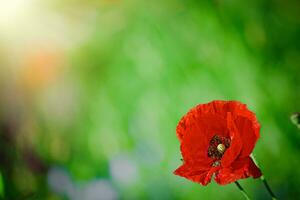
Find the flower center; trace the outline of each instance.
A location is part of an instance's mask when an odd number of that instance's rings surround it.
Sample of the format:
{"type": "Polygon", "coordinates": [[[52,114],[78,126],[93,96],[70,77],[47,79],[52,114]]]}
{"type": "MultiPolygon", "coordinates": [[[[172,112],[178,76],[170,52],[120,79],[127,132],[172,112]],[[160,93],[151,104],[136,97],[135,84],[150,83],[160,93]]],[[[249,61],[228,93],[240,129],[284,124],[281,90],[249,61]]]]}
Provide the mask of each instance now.
{"type": "Polygon", "coordinates": [[[218,144],[217,149],[219,152],[219,153],[223,154],[226,149],[225,145],[221,143],[222,144],[218,144]]]}
{"type": "Polygon", "coordinates": [[[209,157],[215,160],[220,160],[225,152],[227,148],[229,148],[231,142],[229,138],[217,135],[214,135],[212,139],[210,140],[208,150],[208,157],[209,157]]]}

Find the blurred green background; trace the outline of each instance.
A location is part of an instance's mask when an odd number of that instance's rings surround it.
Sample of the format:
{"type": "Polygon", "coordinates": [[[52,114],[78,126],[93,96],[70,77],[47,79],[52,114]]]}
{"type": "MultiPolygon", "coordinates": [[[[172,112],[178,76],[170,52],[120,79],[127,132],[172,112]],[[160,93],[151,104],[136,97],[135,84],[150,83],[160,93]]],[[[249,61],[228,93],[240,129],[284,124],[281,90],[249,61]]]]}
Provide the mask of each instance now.
{"type": "MultiPolygon", "coordinates": [[[[113,199],[243,199],[235,184],[220,186],[213,182],[205,187],[171,174],[181,164],[179,146],[174,130],[181,116],[196,104],[218,99],[243,101],[255,112],[262,126],[261,137],[256,146],[254,153],[270,185],[280,199],[300,199],[300,157],[300,133],[296,126],[289,121],[290,114],[300,110],[300,2],[289,0],[283,1],[255,0],[251,1],[221,0],[207,1],[185,0],[144,1],[132,0],[43,0],[11,0],[0,3],[0,198],[5,199],[90,200],[113,199]]],[[[269,197],[260,181],[249,178],[239,181],[253,199],[268,199],[269,197]]]]}

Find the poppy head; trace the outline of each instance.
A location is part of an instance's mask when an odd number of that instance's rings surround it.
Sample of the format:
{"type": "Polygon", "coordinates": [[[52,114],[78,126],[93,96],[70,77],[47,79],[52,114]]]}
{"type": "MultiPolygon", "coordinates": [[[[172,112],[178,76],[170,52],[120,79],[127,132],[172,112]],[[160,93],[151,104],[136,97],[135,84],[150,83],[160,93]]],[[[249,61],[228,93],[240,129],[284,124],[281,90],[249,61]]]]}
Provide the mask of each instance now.
{"type": "Polygon", "coordinates": [[[252,152],[256,142],[260,135],[260,125],[257,120],[255,114],[249,110],[246,105],[236,101],[225,101],[217,100],[206,104],[200,104],[190,110],[179,122],[176,129],[177,135],[181,144],[180,147],[183,159],[183,163],[179,168],[174,171],[174,174],[184,177],[192,181],[206,185],[210,182],[213,175],[216,182],[221,185],[225,185],[243,178],[251,177],[256,178],[260,177],[262,174],[260,170],[255,164],[250,156],[252,152]]]}

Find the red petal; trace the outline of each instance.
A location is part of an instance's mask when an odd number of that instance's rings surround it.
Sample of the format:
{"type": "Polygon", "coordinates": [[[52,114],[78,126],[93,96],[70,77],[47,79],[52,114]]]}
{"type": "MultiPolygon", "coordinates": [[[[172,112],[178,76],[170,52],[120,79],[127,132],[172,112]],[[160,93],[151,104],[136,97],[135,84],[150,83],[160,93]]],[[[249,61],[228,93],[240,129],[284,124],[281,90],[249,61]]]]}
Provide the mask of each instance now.
{"type": "Polygon", "coordinates": [[[190,166],[186,164],[184,164],[174,171],[174,174],[180,176],[184,177],[194,182],[199,183],[203,185],[208,185],[206,184],[210,183],[212,175],[221,167],[208,168],[204,169],[203,170],[202,166],[190,166]]]}
{"type": "Polygon", "coordinates": [[[229,130],[229,131],[231,142],[230,146],[226,151],[221,160],[221,163],[222,167],[228,167],[239,155],[242,149],[242,141],[239,133],[237,129],[233,120],[232,115],[229,111],[227,114],[227,127],[229,130]]]}
{"type": "Polygon", "coordinates": [[[196,107],[186,114],[180,121],[176,129],[178,137],[181,143],[181,150],[183,158],[186,162],[190,162],[194,163],[206,161],[209,161],[211,165],[213,161],[208,157],[207,152],[210,139],[216,134],[223,135],[227,133],[226,122],[222,116],[214,114],[207,113],[203,113],[196,107]]]}
{"type": "Polygon", "coordinates": [[[241,139],[243,144],[243,147],[240,155],[241,159],[243,157],[249,156],[253,150],[255,145],[257,141],[259,136],[259,132],[260,126],[255,125],[248,119],[244,117],[238,117],[235,119],[235,123],[238,130],[240,134],[241,139]]]}
{"type": "Polygon", "coordinates": [[[245,157],[247,158],[239,159],[233,162],[231,166],[227,168],[223,168],[219,170],[216,174],[215,180],[218,184],[223,185],[231,183],[236,181],[240,179],[246,178],[250,176],[254,177],[252,178],[257,178],[261,176],[262,174],[259,168],[258,168],[250,157],[245,157]]]}

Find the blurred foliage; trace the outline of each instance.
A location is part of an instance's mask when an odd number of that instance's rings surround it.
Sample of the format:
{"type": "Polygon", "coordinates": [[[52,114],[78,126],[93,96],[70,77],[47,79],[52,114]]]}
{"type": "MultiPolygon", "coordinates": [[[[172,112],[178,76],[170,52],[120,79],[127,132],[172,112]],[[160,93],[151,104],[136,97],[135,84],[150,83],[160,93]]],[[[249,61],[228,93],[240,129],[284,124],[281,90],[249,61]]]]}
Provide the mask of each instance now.
{"type": "MultiPolygon", "coordinates": [[[[300,40],[300,9],[298,1],[289,0],[244,2],[231,0],[199,1],[192,0],[160,1],[115,0],[93,1],[68,0],[58,1],[28,1],[12,0],[0,10],[0,108],[0,171],[3,177],[0,183],[0,193],[8,199],[152,199],[239,199],[243,198],[234,185],[220,186],[214,183],[204,187],[175,176],[171,173],[180,163],[179,143],[175,135],[175,128],[181,116],[196,104],[218,99],[235,99],[246,103],[257,115],[262,125],[261,135],[254,152],[268,181],[280,199],[295,199],[299,197],[300,171],[296,169],[300,164],[300,132],[290,121],[290,114],[300,110],[300,40]]],[[[267,194],[259,180],[247,179],[240,181],[253,199],[268,199],[267,194]]]]}

